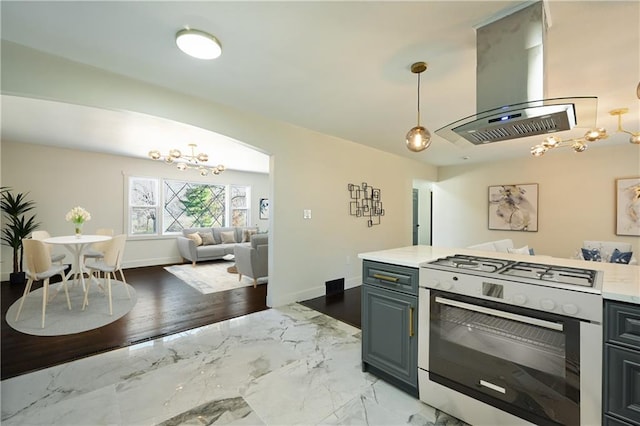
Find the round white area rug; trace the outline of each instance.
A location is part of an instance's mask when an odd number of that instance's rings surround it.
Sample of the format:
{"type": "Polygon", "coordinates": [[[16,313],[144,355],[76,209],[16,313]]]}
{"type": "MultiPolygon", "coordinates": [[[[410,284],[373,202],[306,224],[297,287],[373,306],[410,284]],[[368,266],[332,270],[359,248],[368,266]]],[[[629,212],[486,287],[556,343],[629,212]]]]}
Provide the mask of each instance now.
{"type": "Polygon", "coordinates": [[[72,310],[68,310],[64,290],[60,283],[51,285],[49,291],[49,301],[46,308],[45,327],[41,329],[42,309],[42,287],[32,291],[27,295],[18,322],[15,317],[21,298],[11,305],[7,312],[6,317],[7,322],[13,329],[26,334],[41,336],[53,336],[73,334],[98,328],[110,324],[127,314],[135,305],[137,298],[134,288],[127,284],[131,298],[128,297],[122,281],[111,280],[112,293],[113,315],[109,315],[108,297],[106,293],[106,284],[104,292],[94,281],[90,287],[88,298],[89,305],[82,311],[82,304],[84,296],[81,284],[73,286],[72,282],[68,282],[69,292],[72,310]]]}

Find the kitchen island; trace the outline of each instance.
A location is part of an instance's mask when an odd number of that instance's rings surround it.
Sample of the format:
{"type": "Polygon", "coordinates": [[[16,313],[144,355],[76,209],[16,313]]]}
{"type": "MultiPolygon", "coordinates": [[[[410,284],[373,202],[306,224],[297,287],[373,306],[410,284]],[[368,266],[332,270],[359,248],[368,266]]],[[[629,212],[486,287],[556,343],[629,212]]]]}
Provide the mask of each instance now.
{"type": "MultiPolygon", "coordinates": [[[[387,315],[389,320],[376,319],[383,332],[366,329],[373,323],[369,312],[369,324],[363,321],[363,336],[376,343],[379,353],[365,353],[376,347],[370,343],[363,345],[363,365],[388,367],[375,360],[391,361],[390,367],[405,366],[400,363],[415,359],[414,346],[408,344],[400,351],[385,350],[380,342],[395,332],[410,336],[414,333],[420,349],[418,357],[419,395],[422,401],[473,424],[536,424],[549,413],[561,414],[550,418],[559,423],[574,423],[579,417],[582,424],[640,425],[636,408],[640,403],[634,395],[640,394],[633,376],[640,373],[640,338],[633,326],[640,320],[640,267],[560,258],[425,246],[411,246],[359,254],[363,261],[363,286],[371,288],[372,297],[363,300],[363,305],[377,306],[376,316],[387,315]],[[559,332],[552,332],[570,347],[578,348],[578,355],[572,355],[563,344],[557,348],[564,369],[556,372],[570,386],[576,386],[579,397],[571,396],[572,391],[554,401],[553,391],[536,391],[530,396],[543,395],[536,413],[528,414],[517,407],[509,408],[499,401],[513,398],[515,389],[508,383],[502,384],[495,374],[490,382],[480,379],[480,384],[491,389],[483,393],[501,392],[486,400],[475,389],[479,380],[474,379],[464,386],[470,393],[461,388],[442,386],[444,382],[432,381],[435,364],[433,338],[442,325],[437,325],[441,302],[452,306],[471,305],[457,302],[449,290],[453,286],[457,291],[470,285],[463,267],[445,278],[430,262],[453,255],[474,256],[497,260],[504,264],[519,262],[513,267],[518,275],[523,267],[544,265],[559,278],[570,277],[569,285],[553,284],[555,277],[540,284],[524,277],[519,285],[517,276],[476,274],[473,293],[486,301],[480,305],[502,307],[512,305],[505,310],[527,315],[525,306],[540,310],[539,318],[557,322],[559,332]],[[420,272],[419,319],[415,325],[414,303],[408,290],[400,298],[388,291],[403,275],[410,276],[412,271],[420,272]],[[574,272],[589,272],[592,278],[590,286],[579,288],[574,272]],[[580,368],[575,379],[570,379],[574,356],[580,368]],[[391,268],[385,273],[385,265],[396,267],[399,275],[391,268]],[[384,358],[385,354],[399,354],[396,358],[384,358]],[[510,305],[494,304],[492,300],[510,305]],[[629,394],[621,396],[623,389],[629,394]],[[605,385],[602,395],[602,379],[605,385]]],[[[452,355],[466,352],[477,362],[490,362],[494,356],[477,352],[472,343],[482,335],[471,330],[482,326],[482,322],[466,324],[469,332],[455,340],[442,362],[448,362],[452,355]]],[[[505,360],[512,358],[518,348],[518,336],[513,336],[505,360]]],[[[526,367],[531,360],[526,355],[513,365],[526,367]]],[[[466,366],[454,362],[442,371],[453,371],[466,366]]],[[[449,345],[449,337],[444,336],[434,343],[449,345]]],[[[510,314],[494,310],[494,314],[507,318],[510,314]]],[[[470,370],[460,377],[470,377],[474,371],[470,370]]],[[[397,338],[393,343],[405,343],[397,338]]],[[[449,308],[451,314],[458,308],[449,308]]]]}

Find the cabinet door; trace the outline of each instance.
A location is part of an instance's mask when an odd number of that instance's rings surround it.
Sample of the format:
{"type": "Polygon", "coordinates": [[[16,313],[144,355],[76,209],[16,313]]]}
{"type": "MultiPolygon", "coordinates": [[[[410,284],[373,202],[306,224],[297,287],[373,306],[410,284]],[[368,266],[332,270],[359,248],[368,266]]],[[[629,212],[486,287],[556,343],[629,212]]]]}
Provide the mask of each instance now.
{"type": "Polygon", "coordinates": [[[417,297],[366,285],[363,287],[362,326],[362,356],[364,361],[413,386],[417,386],[417,297]]]}
{"type": "Polygon", "coordinates": [[[605,301],[606,315],[605,340],[609,342],[614,343],[634,349],[640,349],[640,310],[638,305],[623,303],[619,302],[605,301]]]}
{"type": "Polygon", "coordinates": [[[617,416],[631,423],[640,425],[640,352],[629,350],[606,344],[605,347],[605,365],[608,367],[605,376],[606,395],[605,406],[605,411],[610,414],[617,416]]]}

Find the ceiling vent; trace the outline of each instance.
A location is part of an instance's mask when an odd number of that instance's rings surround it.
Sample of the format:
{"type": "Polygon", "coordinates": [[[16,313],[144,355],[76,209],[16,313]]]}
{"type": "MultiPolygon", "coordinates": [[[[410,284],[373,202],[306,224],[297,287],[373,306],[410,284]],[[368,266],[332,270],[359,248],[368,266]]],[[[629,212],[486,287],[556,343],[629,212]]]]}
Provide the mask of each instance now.
{"type": "Polygon", "coordinates": [[[509,10],[476,27],[477,46],[476,93],[476,111],[482,111],[436,130],[436,134],[460,146],[478,145],[569,130],[576,126],[585,127],[595,126],[597,97],[588,97],[544,99],[544,43],[546,35],[547,17],[544,3],[540,1],[533,3],[527,3],[516,10],[509,10]]]}

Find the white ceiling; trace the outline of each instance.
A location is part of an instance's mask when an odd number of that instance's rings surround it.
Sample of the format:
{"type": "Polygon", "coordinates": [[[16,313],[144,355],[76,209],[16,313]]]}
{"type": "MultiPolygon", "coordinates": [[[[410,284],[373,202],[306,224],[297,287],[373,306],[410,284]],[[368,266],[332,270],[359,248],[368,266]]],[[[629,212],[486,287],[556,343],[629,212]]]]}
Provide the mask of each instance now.
{"type": "MultiPolygon", "coordinates": [[[[428,61],[430,67],[422,76],[421,104],[422,124],[432,131],[475,112],[475,69],[476,55],[474,26],[523,2],[517,1],[311,2],[177,1],[171,2],[131,1],[44,2],[3,0],[0,4],[2,39],[205,99],[435,165],[447,165],[525,156],[538,139],[530,138],[462,149],[434,135],[432,147],[419,154],[409,152],[404,145],[404,134],[416,124],[416,76],[408,70],[413,62],[428,61]],[[187,26],[210,32],[222,42],[223,55],[215,61],[202,61],[185,56],[175,47],[174,33],[187,26]]],[[[613,133],[617,121],[606,112],[619,107],[631,108],[624,118],[625,128],[640,131],[640,104],[635,92],[640,74],[639,1],[551,1],[547,3],[552,25],[548,36],[547,97],[598,96],[598,124],[613,133]]],[[[242,151],[223,157],[234,141],[196,128],[145,115],[6,96],[2,96],[2,133],[13,140],[56,145],[145,158],[150,148],[186,146],[190,141],[211,147],[215,143],[226,144],[209,155],[230,168],[264,171],[269,161],[263,154],[242,151]],[[256,165],[232,163],[234,158],[255,159],[256,165]],[[34,113],[40,126],[32,126],[34,113]]],[[[615,134],[594,149],[628,141],[623,134],[615,134]]]]}
{"type": "Polygon", "coordinates": [[[146,158],[149,151],[159,148],[164,155],[172,148],[177,148],[184,154],[191,154],[188,144],[193,143],[197,144],[194,153],[206,152],[210,160],[207,164],[211,166],[222,164],[228,169],[252,172],[269,173],[269,157],[231,138],[190,125],[134,112],[124,112],[30,98],[2,95],[2,137],[12,141],[25,142],[62,147],[72,149],[89,150],[118,155],[146,158]]]}

